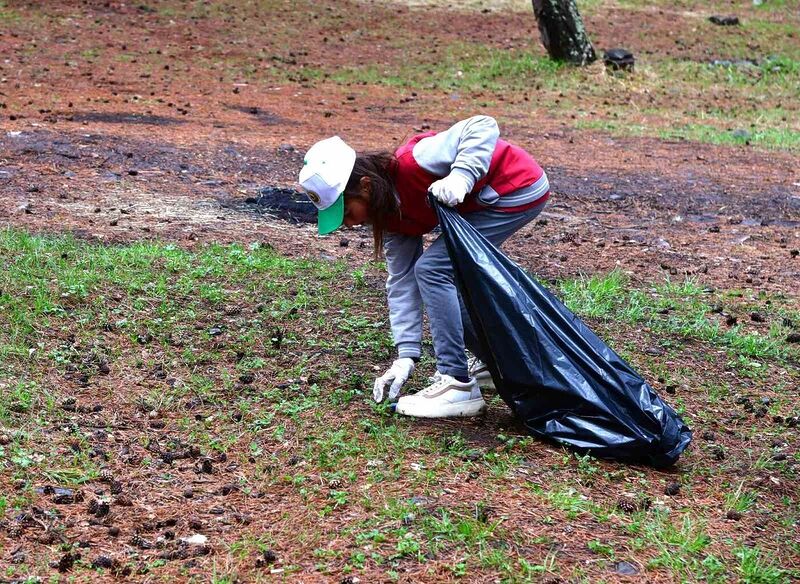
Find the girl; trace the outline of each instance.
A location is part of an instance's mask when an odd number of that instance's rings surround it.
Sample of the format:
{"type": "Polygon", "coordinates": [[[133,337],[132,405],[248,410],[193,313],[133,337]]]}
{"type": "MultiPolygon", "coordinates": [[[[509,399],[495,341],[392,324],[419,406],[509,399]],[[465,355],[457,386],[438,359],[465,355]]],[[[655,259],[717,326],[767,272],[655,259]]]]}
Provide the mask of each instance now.
{"type": "Polygon", "coordinates": [[[420,359],[423,305],[426,307],[436,356],[437,372],[430,385],[418,393],[398,399],[396,412],[417,417],[475,416],[485,409],[478,381],[485,387],[492,382],[486,367],[477,358],[468,362],[465,347],[479,357],[480,347],[454,283],[453,269],[442,237],[423,250],[422,236],[437,227],[438,219],[428,200],[429,191],[443,204],[451,206],[496,247],[542,212],[550,193],[547,177],[535,160],[523,150],[500,139],[496,120],[487,116],[473,116],[440,133],[430,132],[414,136],[393,153],[358,154],[337,136],[318,142],[307,152],[300,175],[301,186],[318,209],[318,233],[329,234],[344,224],[347,228],[367,223],[372,226],[376,257],[384,252],[388,270],[387,293],[392,333],[398,356],[389,369],[374,382],[373,397],[382,402],[388,384],[388,400],[395,400],[420,359]]]}

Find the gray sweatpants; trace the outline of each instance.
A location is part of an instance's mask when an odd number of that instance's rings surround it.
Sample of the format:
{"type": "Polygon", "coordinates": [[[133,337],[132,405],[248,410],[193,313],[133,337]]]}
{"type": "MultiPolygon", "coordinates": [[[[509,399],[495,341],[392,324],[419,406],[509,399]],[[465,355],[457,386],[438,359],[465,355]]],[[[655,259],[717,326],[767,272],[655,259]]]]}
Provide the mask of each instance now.
{"type": "MultiPolygon", "coordinates": [[[[455,376],[468,376],[465,347],[480,357],[476,335],[454,282],[453,268],[443,238],[439,236],[418,258],[414,265],[414,273],[419,291],[427,313],[437,361],[437,369],[440,373],[455,376]]],[[[495,246],[499,246],[510,236],[538,216],[546,204],[542,204],[521,213],[508,213],[492,210],[484,210],[462,215],[465,219],[495,246]]]]}

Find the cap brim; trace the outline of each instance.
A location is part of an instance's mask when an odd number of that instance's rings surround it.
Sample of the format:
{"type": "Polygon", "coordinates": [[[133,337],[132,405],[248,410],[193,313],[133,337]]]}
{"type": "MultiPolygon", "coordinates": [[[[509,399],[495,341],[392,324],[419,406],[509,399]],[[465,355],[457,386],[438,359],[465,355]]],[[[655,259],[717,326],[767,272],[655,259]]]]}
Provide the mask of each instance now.
{"type": "Polygon", "coordinates": [[[342,193],[335,202],[327,208],[318,212],[318,233],[321,235],[326,235],[336,230],[342,225],[344,217],[344,197],[342,193]]]}

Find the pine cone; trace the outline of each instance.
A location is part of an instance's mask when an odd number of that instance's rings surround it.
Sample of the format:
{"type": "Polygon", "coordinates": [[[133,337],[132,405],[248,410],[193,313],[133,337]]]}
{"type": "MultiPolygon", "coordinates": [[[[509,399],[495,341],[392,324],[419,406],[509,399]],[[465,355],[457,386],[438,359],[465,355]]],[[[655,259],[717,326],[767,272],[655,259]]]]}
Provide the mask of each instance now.
{"type": "Polygon", "coordinates": [[[107,469],[102,469],[99,476],[101,482],[105,482],[109,483],[113,481],[113,475],[111,471],[107,469]]]}
{"type": "Polygon", "coordinates": [[[141,464],[142,460],[141,456],[137,454],[132,454],[125,459],[126,464],[133,466],[137,466],[141,464]]]}
{"type": "Polygon", "coordinates": [[[48,531],[43,534],[37,538],[37,542],[44,545],[50,545],[54,543],[58,538],[56,534],[51,531],[48,531]]]}
{"type": "Polygon", "coordinates": [[[92,499],[89,504],[88,507],[89,514],[96,515],[100,505],[98,501],[96,499],[92,499]]]}
{"type": "Polygon", "coordinates": [[[94,514],[97,517],[104,517],[108,515],[110,511],[110,505],[106,502],[101,502],[103,503],[98,503],[97,508],[94,514]]]}
{"type": "Polygon", "coordinates": [[[167,550],[159,554],[159,558],[167,560],[181,560],[189,558],[189,552],[185,546],[167,550]]]}
{"type": "Polygon", "coordinates": [[[152,543],[142,537],[137,533],[131,538],[131,545],[132,545],[141,549],[150,549],[153,547],[152,543]]]}
{"type": "Polygon", "coordinates": [[[213,464],[210,458],[205,458],[200,460],[196,464],[196,471],[200,473],[211,474],[213,473],[213,464]]]}
{"type": "Polygon", "coordinates": [[[633,513],[638,510],[638,506],[636,502],[630,498],[626,497],[620,497],[617,501],[617,508],[626,513],[633,513]]]}
{"type": "Polygon", "coordinates": [[[24,526],[17,524],[15,524],[8,527],[7,533],[10,538],[16,539],[22,536],[24,532],[24,526]]]}
{"type": "Polygon", "coordinates": [[[111,481],[110,490],[111,494],[115,494],[116,495],[121,493],[123,489],[123,486],[121,482],[114,480],[115,481],[111,481]]]}
{"type": "Polygon", "coordinates": [[[274,551],[270,550],[265,550],[262,555],[263,560],[267,564],[272,564],[276,562],[278,558],[274,551]]]}
{"type": "Polygon", "coordinates": [[[91,564],[93,568],[99,568],[110,569],[115,567],[115,561],[107,556],[100,555],[91,564]]]}
{"type": "Polygon", "coordinates": [[[73,554],[68,552],[57,562],[56,566],[59,572],[63,573],[71,570],[73,566],[75,561],[80,559],[81,555],[79,554],[73,554]]]}

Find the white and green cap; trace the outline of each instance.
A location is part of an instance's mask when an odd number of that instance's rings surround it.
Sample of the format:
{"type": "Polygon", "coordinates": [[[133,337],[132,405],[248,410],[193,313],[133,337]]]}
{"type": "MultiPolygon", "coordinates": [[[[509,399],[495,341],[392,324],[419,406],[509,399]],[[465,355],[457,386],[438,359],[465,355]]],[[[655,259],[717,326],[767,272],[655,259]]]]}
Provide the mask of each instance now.
{"type": "Polygon", "coordinates": [[[309,198],[318,210],[318,232],[323,235],[331,233],[342,225],[344,217],[344,191],[355,163],[356,152],[337,135],[315,143],[307,152],[304,159],[304,165],[299,174],[299,182],[309,198]]]}

